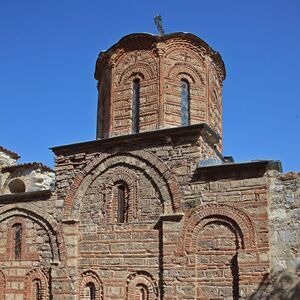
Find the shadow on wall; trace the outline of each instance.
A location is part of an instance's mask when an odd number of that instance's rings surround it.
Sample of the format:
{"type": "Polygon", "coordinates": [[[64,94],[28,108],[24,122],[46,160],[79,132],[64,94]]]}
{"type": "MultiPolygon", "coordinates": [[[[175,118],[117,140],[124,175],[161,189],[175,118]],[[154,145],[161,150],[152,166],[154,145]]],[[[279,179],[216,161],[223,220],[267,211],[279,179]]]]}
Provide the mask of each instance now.
{"type": "Polygon", "coordinates": [[[285,271],[273,272],[272,271],[270,275],[266,275],[257,290],[247,299],[250,300],[300,300],[300,263],[296,269],[294,273],[285,271]]]}

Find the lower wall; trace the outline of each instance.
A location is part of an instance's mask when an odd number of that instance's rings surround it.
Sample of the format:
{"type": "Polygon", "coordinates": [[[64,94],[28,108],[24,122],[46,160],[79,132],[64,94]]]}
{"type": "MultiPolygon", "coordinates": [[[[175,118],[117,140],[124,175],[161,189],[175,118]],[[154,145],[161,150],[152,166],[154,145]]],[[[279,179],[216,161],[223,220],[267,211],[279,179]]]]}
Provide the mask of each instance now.
{"type": "Polygon", "coordinates": [[[258,290],[254,293],[250,299],[271,299],[268,297],[276,295],[277,299],[299,299],[300,291],[300,282],[299,278],[300,272],[300,173],[293,173],[291,172],[283,174],[276,171],[270,171],[266,174],[269,179],[268,216],[269,223],[270,267],[271,271],[269,277],[262,282],[258,290]]]}

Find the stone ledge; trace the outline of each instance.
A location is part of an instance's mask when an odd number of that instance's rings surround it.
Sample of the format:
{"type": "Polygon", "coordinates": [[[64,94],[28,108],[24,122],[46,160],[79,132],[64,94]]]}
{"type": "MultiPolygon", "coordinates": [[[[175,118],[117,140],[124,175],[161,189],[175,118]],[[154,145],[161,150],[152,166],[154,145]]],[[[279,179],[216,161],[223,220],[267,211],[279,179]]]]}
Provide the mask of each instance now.
{"type": "Polygon", "coordinates": [[[281,162],[276,160],[256,160],[258,161],[253,161],[237,163],[223,163],[218,165],[214,165],[202,167],[197,168],[192,179],[193,182],[202,181],[210,181],[226,179],[239,179],[254,178],[263,177],[266,172],[270,170],[276,170],[280,172],[282,171],[281,162]]]}
{"type": "Polygon", "coordinates": [[[202,136],[206,140],[209,145],[212,145],[218,143],[220,139],[220,137],[211,127],[204,123],[197,124],[183,127],[179,127],[169,128],[152,131],[144,132],[136,134],[131,134],[119,136],[112,137],[105,139],[91,141],[60,146],[49,148],[57,155],[62,155],[76,153],[82,151],[95,150],[95,148],[104,148],[116,146],[131,145],[138,145],[142,143],[146,145],[146,144],[160,141],[160,144],[169,144],[181,137],[192,140],[196,136],[202,136]]]}
{"type": "Polygon", "coordinates": [[[51,197],[52,193],[51,190],[43,190],[41,191],[36,191],[30,192],[18,193],[10,194],[0,195],[0,203],[6,203],[23,202],[27,202],[41,200],[47,200],[51,197]]]}

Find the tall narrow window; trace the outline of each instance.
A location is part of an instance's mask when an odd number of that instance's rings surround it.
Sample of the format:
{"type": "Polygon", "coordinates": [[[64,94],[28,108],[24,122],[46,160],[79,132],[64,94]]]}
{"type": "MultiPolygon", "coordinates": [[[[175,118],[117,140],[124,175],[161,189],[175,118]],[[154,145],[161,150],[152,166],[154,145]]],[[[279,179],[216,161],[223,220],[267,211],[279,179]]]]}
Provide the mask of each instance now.
{"type": "Polygon", "coordinates": [[[148,296],[147,298],[146,290],[145,289],[141,289],[140,300],[147,300],[148,296]]]}
{"type": "Polygon", "coordinates": [[[40,280],[36,280],[33,282],[33,286],[35,290],[35,300],[41,300],[42,298],[41,286],[41,282],[40,280]]]}
{"type": "Polygon", "coordinates": [[[181,81],[181,124],[182,126],[186,126],[190,125],[190,102],[189,104],[190,96],[190,87],[188,81],[187,81],[183,79],[181,81]]]}
{"type": "Polygon", "coordinates": [[[15,259],[21,259],[21,255],[22,237],[22,228],[21,224],[16,224],[13,226],[14,236],[14,249],[15,259]]]}
{"type": "Polygon", "coordinates": [[[121,185],[118,185],[118,223],[122,223],[127,222],[127,218],[128,204],[126,200],[126,189],[124,185],[123,184],[119,184],[121,185]]]}
{"type": "Polygon", "coordinates": [[[147,286],[143,285],[144,284],[140,284],[137,286],[138,292],[138,298],[137,296],[136,300],[148,300],[149,298],[149,294],[147,286]]]}
{"type": "Polygon", "coordinates": [[[86,286],[88,296],[87,294],[86,297],[87,295],[86,299],[89,300],[95,300],[96,298],[96,291],[95,284],[91,282],[88,282],[86,286]]]}
{"type": "Polygon", "coordinates": [[[139,133],[139,119],[140,101],[140,81],[139,79],[135,79],[133,82],[132,91],[132,133],[139,133]]]}

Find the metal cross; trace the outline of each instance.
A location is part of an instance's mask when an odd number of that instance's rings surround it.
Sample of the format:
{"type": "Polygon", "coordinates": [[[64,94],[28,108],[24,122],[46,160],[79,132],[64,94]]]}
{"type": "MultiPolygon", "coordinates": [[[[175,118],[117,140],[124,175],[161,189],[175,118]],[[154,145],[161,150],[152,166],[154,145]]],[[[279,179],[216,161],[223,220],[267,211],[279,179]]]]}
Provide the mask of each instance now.
{"type": "Polygon", "coordinates": [[[164,30],[162,24],[162,18],[160,14],[158,16],[157,14],[154,18],[154,21],[160,36],[164,35],[164,30]]]}

